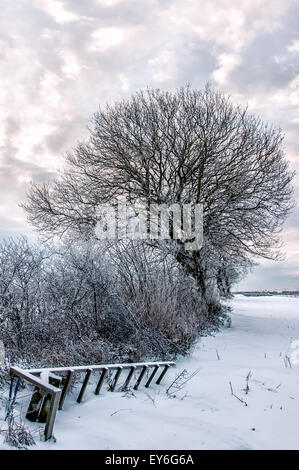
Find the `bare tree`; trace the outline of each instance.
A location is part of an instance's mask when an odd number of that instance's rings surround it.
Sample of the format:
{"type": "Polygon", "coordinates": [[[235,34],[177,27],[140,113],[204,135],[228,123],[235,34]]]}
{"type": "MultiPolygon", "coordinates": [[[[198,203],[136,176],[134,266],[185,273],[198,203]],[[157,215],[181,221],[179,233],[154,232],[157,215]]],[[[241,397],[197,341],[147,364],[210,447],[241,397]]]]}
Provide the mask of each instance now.
{"type": "Polygon", "coordinates": [[[281,130],[264,123],[245,109],[234,105],[229,98],[207,86],[202,92],[185,87],[173,93],[150,89],[138,93],[130,99],[98,111],[92,118],[89,141],[80,143],[67,157],[68,167],[51,186],[33,184],[25,208],[31,223],[41,232],[49,237],[71,231],[81,234],[92,233],[96,222],[96,208],[99,203],[107,202],[114,203],[118,195],[125,195],[132,202],[165,204],[204,203],[204,247],[199,251],[187,251],[179,240],[175,242],[175,255],[178,262],[196,278],[202,295],[206,297],[208,285],[217,285],[222,293],[229,291],[231,281],[244,272],[251,263],[252,257],[259,256],[275,259],[278,254],[280,229],[292,206],[292,192],[291,181],[294,175],[289,171],[282,145],[283,136],[281,130]]]}

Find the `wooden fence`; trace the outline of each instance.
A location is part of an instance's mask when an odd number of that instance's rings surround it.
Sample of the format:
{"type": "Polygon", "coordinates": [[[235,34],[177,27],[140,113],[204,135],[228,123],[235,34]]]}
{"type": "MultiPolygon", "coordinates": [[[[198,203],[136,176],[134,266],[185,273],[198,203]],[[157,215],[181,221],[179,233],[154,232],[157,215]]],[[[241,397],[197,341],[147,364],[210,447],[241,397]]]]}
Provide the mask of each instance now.
{"type": "MultiPolygon", "coordinates": [[[[52,368],[46,369],[30,369],[24,370],[18,367],[11,367],[10,372],[12,379],[16,376],[25,381],[35,386],[35,394],[38,394],[41,398],[38,410],[35,409],[35,416],[34,421],[39,419],[42,410],[45,417],[46,424],[44,433],[46,441],[53,436],[53,429],[57,411],[62,409],[64,401],[70,386],[74,374],[84,372],[85,376],[77,398],[78,404],[82,401],[85,391],[92,373],[99,373],[97,384],[94,393],[98,396],[109,371],[113,371],[112,379],[109,390],[114,391],[121,375],[123,371],[128,371],[124,384],[122,387],[123,391],[127,389],[135,373],[139,372],[137,379],[133,387],[134,391],[138,389],[146,373],[150,372],[144,385],[147,389],[161,369],[155,384],[160,384],[162,380],[169,368],[175,366],[175,362],[144,362],[142,363],[110,364],[52,368]],[[48,374],[50,379],[52,373],[57,378],[52,381],[55,385],[48,383],[42,378],[44,374],[48,374]]],[[[30,412],[30,407],[33,402],[33,395],[28,410],[26,417],[30,412]]]]}

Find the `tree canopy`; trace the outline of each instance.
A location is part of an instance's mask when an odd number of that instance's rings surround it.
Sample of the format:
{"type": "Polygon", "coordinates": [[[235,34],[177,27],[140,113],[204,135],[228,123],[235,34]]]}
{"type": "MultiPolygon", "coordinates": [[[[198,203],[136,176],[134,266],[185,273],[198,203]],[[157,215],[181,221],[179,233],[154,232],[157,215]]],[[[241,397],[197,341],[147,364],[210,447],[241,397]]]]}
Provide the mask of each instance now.
{"type": "Polygon", "coordinates": [[[49,236],[62,235],[70,231],[79,234],[94,233],[97,205],[106,202],[113,203],[120,194],[133,202],[164,204],[203,204],[204,244],[202,250],[191,253],[185,250],[183,244],[176,240],[175,256],[188,272],[196,278],[201,289],[204,294],[209,279],[213,279],[222,292],[228,291],[232,281],[251,264],[253,256],[272,258],[277,256],[279,244],[279,233],[285,219],[293,205],[291,183],[293,175],[289,169],[282,145],[283,135],[281,130],[265,123],[259,118],[249,113],[248,109],[235,105],[229,97],[207,86],[202,92],[186,86],[174,92],[149,89],[137,93],[129,99],[101,109],[92,116],[89,138],[66,156],[67,167],[51,185],[32,184],[25,207],[30,221],[39,231],[49,236]]]}

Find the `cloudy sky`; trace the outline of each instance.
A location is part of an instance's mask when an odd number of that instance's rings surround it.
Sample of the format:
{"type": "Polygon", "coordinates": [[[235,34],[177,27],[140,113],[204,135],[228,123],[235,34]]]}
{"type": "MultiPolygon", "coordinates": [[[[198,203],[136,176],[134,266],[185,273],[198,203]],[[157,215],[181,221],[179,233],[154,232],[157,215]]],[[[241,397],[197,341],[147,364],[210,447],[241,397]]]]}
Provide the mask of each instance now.
{"type": "MultiPolygon", "coordinates": [[[[97,107],[127,97],[137,90],[148,86],[170,89],[189,83],[195,88],[202,88],[207,81],[229,94],[236,103],[247,104],[252,112],[282,128],[285,133],[285,150],[292,167],[299,170],[299,0],[125,0],[0,0],[0,237],[31,232],[19,204],[24,198],[29,181],[49,181],[62,166],[64,153],[87,135],[86,123],[97,107]]],[[[297,207],[287,222],[283,234],[286,256],[283,262],[263,262],[239,287],[248,289],[275,288],[299,288],[299,247],[298,242],[299,212],[297,207]]],[[[299,192],[299,175],[295,181],[297,199],[299,192]]]]}

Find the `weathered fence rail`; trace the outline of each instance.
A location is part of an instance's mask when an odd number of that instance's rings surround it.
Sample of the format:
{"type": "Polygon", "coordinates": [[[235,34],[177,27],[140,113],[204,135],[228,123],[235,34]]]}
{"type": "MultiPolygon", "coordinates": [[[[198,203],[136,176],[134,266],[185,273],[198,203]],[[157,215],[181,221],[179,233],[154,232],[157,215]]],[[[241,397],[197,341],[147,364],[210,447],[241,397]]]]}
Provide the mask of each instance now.
{"type": "Polygon", "coordinates": [[[46,440],[52,437],[54,425],[55,420],[61,394],[61,389],[46,383],[42,380],[40,378],[36,377],[29,372],[21,369],[17,367],[11,367],[10,371],[10,375],[12,378],[16,376],[36,386],[40,390],[50,395],[50,407],[49,411],[47,415],[46,424],[44,434],[46,440]]]}
{"type": "Polygon", "coordinates": [[[111,378],[109,390],[114,391],[123,371],[128,371],[125,381],[122,387],[123,390],[127,389],[136,372],[138,374],[137,379],[133,387],[134,391],[138,389],[146,373],[150,372],[144,385],[147,389],[150,385],[156,376],[157,378],[155,383],[159,385],[170,367],[176,366],[174,362],[144,362],[140,363],[110,364],[51,368],[29,369],[24,370],[18,367],[11,367],[10,372],[12,379],[16,376],[25,381],[35,386],[35,391],[33,395],[28,409],[27,416],[33,409],[35,412],[34,417],[34,421],[39,420],[42,411],[46,421],[44,434],[46,440],[50,439],[53,435],[54,424],[57,412],[63,408],[64,401],[75,373],[86,373],[77,398],[79,404],[82,400],[92,373],[100,372],[94,394],[99,395],[109,371],[116,372],[111,378]],[[52,383],[59,384],[59,386],[52,385],[42,377],[48,376],[51,381],[51,374],[55,374],[52,383]],[[158,370],[160,372],[157,377],[158,370]]]}

